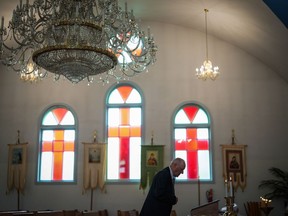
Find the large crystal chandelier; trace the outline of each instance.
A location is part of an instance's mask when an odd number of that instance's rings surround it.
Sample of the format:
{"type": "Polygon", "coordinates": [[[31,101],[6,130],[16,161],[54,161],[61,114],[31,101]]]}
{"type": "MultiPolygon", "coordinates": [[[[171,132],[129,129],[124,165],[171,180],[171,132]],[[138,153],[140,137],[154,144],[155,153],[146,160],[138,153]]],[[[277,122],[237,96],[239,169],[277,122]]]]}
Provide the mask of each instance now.
{"type": "Polygon", "coordinates": [[[21,0],[18,6],[14,9],[12,18],[7,28],[4,25],[4,18],[1,19],[0,38],[0,59],[2,63],[17,72],[23,80],[27,80],[31,81],[29,77],[33,77],[32,81],[41,79],[45,77],[51,72],[56,80],[63,76],[73,83],[77,83],[85,79],[90,83],[94,80],[106,83],[111,78],[118,80],[125,79],[147,70],[147,66],[155,62],[156,58],[157,47],[151,34],[149,28],[147,36],[139,27],[134,16],[133,11],[128,11],[126,3],[124,11],[118,4],[118,0],[36,0],[30,5],[29,0],[24,4],[21,0]]]}
{"type": "Polygon", "coordinates": [[[207,26],[207,15],[208,9],[204,9],[205,15],[205,27],[206,45],[206,59],[203,63],[203,64],[200,68],[196,68],[196,76],[197,78],[205,81],[205,80],[209,79],[214,80],[218,77],[219,73],[219,67],[217,66],[213,67],[212,63],[209,59],[208,61],[208,36],[207,31],[208,33],[207,26]]]}

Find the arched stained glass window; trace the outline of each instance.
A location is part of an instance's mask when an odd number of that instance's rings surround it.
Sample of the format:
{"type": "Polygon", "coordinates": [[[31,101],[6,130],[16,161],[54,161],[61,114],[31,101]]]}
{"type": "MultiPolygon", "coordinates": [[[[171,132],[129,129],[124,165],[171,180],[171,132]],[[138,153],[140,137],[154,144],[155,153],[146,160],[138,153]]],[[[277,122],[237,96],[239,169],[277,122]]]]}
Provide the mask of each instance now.
{"type": "Polygon", "coordinates": [[[175,157],[179,157],[183,158],[186,162],[186,168],[182,176],[181,174],[178,179],[189,180],[195,180],[199,178],[202,180],[206,180],[208,181],[212,180],[211,157],[211,137],[210,118],[206,110],[202,107],[196,104],[185,104],[176,110],[174,118],[173,127],[175,155],[175,157]]]}
{"type": "Polygon", "coordinates": [[[37,182],[75,182],[75,154],[76,132],[76,124],[74,115],[68,107],[64,106],[57,105],[49,108],[44,113],[41,120],[40,131],[39,161],[38,169],[37,182]]]}
{"type": "Polygon", "coordinates": [[[119,84],[111,90],[106,99],[107,123],[106,129],[107,129],[108,146],[107,153],[107,180],[132,180],[140,179],[140,162],[142,138],[142,97],[137,89],[130,84],[119,84]]]}

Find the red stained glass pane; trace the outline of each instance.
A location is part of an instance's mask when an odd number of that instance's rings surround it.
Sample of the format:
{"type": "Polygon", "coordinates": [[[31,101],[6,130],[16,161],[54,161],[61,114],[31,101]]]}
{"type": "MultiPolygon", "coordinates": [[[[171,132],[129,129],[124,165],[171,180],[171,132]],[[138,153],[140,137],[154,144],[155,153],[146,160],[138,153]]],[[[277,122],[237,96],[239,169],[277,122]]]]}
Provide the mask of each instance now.
{"type": "Polygon", "coordinates": [[[198,107],[194,106],[187,106],[183,108],[183,109],[187,116],[190,121],[190,122],[194,122],[193,121],[199,109],[198,107]]]}
{"type": "Polygon", "coordinates": [[[120,108],[121,115],[120,113],[121,119],[121,120],[120,124],[123,125],[129,125],[130,121],[129,115],[130,111],[130,109],[128,108],[122,108],[121,110],[120,108]]]}
{"type": "Polygon", "coordinates": [[[48,141],[43,141],[42,144],[42,152],[52,151],[52,142],[48,141]]]}
{"type": "Polygon", "coordinates": [[[190,151],[188,152],[187,153],[187,163],[186,167],[187,171],[187,177],[191,179],[197,179],[198,175],[198,158],[197,151],[190,151]]]}
{"type": "Polygon", "coordinates": [[[127,138],[120,138],[120,153],[119,151],[120,157],[120,162],[119,164],[120,168],[120,172],[119,174],[121,179],[125,179],[129,178],[129,146],[130,142],[129,141],[129,137],[125,137],[127,138]]]}
{"type": "Polygon", "coordinates": [[[118,127],[109,127],[108,130],[108,137],[118,137],[119,135],[118,127]]]}
{"type": "Polygon", "coordinates": [[[125,104],[130,94],[133,89],[131,86],[122,86],[118,88],[118,90],[124,102],[125,104]]]}
{"type": "Polygon", "coordinates": [[[208,140],[198,140],[198,149],[201,150],[209,150],[209,144],[208,140]]]}
{"type": "Polygon", "coordinates": [[[63,153],[61,152],[62,153],[58,152],[55,152],[54,155],[54,163],[53,176],[53,180],[62,180],[63,163],[62,164],[63,158],[63,153]]]}
{"type": "Polygon", "coordinates": [[[55,109],[52,111],[54,115],[56,120],[57,120],[58,124],[61,124],[61,122],[66,114],[68,110],[64,108],[59,108],[55,109]]]}
{"type": "Polygon", "coordinates": [[[186,141],[182,140],[176,140],[175,143],[175,150],[186,150],[186,141]]]}

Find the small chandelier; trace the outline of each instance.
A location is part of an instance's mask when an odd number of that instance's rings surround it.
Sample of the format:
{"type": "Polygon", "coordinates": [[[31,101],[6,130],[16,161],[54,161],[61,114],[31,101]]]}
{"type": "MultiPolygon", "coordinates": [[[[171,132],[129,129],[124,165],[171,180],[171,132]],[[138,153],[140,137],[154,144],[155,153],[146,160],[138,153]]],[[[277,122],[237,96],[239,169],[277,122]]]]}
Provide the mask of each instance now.
{"type": "Polygon", "coordinates": [[[85,79],[90,83],[96,80],[96,82],[108,83],[111,78],[118,80],[127,79],[146,70],[149,65],[156,62],[156,57],[157,47],[151,34],[149,28],[147,36],[140,28],[136,22],[133,11],[127,11],[127,3],[123,11],[118,4],[118,0],[35,0],[31,5],[28,1],[24,3],[20,0],[20,4],[14,9],[12,18],[9,22],[8,28],[4,27],[4,17],[2,17],[0,29],[0,61],[5,65],[17,72],[21,79],[31,81],[44,79],[50,73],[54,74],[54,79],[58,81],[61,75],[73,83],[77,83],[85,79]]]}
{"type": "Polygon", "coordinates": [[[208,9],[204,9],[205,15],[205,26],[206,44],[206,59],[203,63],[203,64],[200,68],[196,68],[196,76],[197,78],[205,81],[207,79],[215,80],[218,77],[219,73],[219,67],[217,66],[213,67],[212,64],[213,63],[209,60],[208,59],[208,46],[207,21],[207,15],[208,9]]]}

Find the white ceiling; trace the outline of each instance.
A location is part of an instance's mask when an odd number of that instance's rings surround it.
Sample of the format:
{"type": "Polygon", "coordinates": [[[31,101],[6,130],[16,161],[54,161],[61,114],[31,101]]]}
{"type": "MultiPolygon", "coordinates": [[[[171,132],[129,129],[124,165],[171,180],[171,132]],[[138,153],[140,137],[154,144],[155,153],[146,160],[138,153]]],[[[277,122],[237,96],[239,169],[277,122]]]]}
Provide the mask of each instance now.
{"type": "MultiPolygon", "coordinates": [[[[151,21],[162,22],[178,25],[204,31],[204,8],[209,9],[208,18],[209,34],[222,40],[226,41],[239,47],[257,58],[276,72],[288,83],[288,30],[285,26],[266,5],[262,0],[126,0],[128,4],[128,10],[133,9],[136,18],[147,22],[151,21]]],[[[5,16],[5,25],[11,17],[11,12],[19,2],[19,0],[0,0],[0,16],[5,16]]],[[[124,9],[124,0],[119,0],[120,4],[124,9]]]]}

